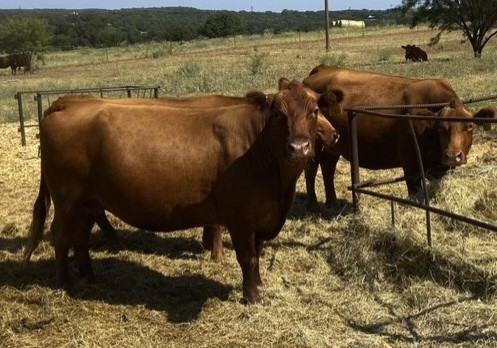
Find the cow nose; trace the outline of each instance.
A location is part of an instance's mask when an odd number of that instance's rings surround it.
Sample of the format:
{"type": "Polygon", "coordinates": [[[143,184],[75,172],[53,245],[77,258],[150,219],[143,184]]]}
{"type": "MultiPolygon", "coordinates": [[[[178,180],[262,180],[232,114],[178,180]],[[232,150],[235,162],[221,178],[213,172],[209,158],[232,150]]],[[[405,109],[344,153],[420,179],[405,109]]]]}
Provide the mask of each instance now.
{"type": "Polygon", "coordinates": [[[333,133],[332,145],[335,145],[338,141],[340,137],[340,134],[338,132],[334,132],[336,133],[333,133]]]}
{"type": "Polygon", "coordinates": [[[457,166],[465,164],[467,162],[465,154],[463,151],[457,151],[456,153],[452,153],[446,150],[445,155],[445,159],[444,164],[451,166],[457,166]]]}
{"type": "Polygon", "coordinates": [[[463,152],[461,151],[459,151],[455,156],[455,161],[458,163],[462,164],[466,163],[466,158],[463,152]]]}
{"type": "Polygon", "coordinates": [[[292,142],[289,144],[290,154],[295,157],[304,157],[311,156],[312,154],[312,145],[310,141],[311,140],[304,139],[306,140],[296,140],[292,142]]]}

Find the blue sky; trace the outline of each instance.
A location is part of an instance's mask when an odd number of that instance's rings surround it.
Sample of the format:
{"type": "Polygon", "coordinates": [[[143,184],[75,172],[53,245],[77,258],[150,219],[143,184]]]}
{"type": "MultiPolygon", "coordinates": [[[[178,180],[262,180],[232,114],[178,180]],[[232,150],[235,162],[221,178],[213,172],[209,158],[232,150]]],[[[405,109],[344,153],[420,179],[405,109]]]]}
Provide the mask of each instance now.
{"type": "MultiPolygon", "coordinates": [[[[135,1],[127,0],[89,0],[85,1],[57,0],[48,1],[40,0],[1,0],[0,9],[64,8],[69,9],[98,8],[112,9],[140,7],[159,7],[180,6],[193,7],[201,9],[214,9],[218,10],[223,9],[238,11],[244,10],[249,11],[251,10],[260,12],[267,11],[280,12],[284,9],[303,11],[307,10],[314,11],[324,9],[324,0],[287,0],[281,1],[259,0],[249,0],[245,1],[231,0],[139,0],[135,1]]],[[[402,0],[328,0],[330,10],[357,9],[386,9],[400,5],[402,0]]]]}

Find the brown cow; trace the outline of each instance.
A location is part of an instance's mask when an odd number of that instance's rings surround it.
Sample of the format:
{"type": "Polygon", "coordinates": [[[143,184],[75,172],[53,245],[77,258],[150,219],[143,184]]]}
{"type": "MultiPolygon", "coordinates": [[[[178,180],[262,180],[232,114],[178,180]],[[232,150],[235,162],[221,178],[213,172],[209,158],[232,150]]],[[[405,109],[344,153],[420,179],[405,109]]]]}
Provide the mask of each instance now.
{"type": "MultiPolygon", "coordinates": [[[[86,94],[69,94],[60,97],[57,103],[44,112],[48,114],[55,111],[53,108],[63,109],[67,101],[71,102],[80,101],[86,103],[89,101],[128,105],[161,105],[180,108],[203,108],[222,107],[245,104],[257,103],[260,96],[260,92],[249,92],[243,97],[230,96],[215,94],[209,94],[186,97],[135,98],[105,99],[86,94]]],[[[223,226],[205,226],[203,231],[202,242],[204,248],[211,251],[211,259],[216,260],[222,260],[224,257],[224,250],[222,240],[223,226]]],[[[108,240],[117,241],[118,239],[117,233],[109,221],[104,211],[94,211],[95,222],[100,228],[108,240]]],[[[287,79],[283,84],[288,82],[287,79]]]]}
{"type": "MultiPolygon", "coordinates": [[[[473,124],[469,122],[443,122],[443,117],[457,116],[463,118],[480,117],[491,118],[495,117],[495,110],[488,108],[480,110],[475,114],[462,104],[458,96],[446,81],[439,79],[416,79],[320,65],[312,70],[310,74],[302,83],[320,94],[331,90],[334,96],[338,96],[339,109],[335,102],[329,105],[321,104],[320,109],[341,135],[341,139],[336,146],[322,154],[318,160],[310,161],[306,173],[306,184],[309,208],[314,209],[318,207],[314,188],[317,166],[321,164],[326,194],[326,204],[330,206],[336,204],[337,200],[334,185],[334,175],[337,163],[340,156],[350,159],[347,115],[343,108],[355,106],[399,105],[416,104],[448,103],[446,107],[426,109],[380,110],[387,113],[440,116],[440,121],[433,122],[423,121],[413,121],[423,160],[424,168],[431,177],[440,178],[449,168],[465,164],[472,143],[473,131],[473,124]]],[[[359,154],[359,166],[371,169],[382,169],[402,167],[405,175],[409,195],[413,196],[419,191],[421,182],[416,155],[411,138],[408,122],[402,120],[380,118],[358,113],[357,117],[359,154]]]]}
{"type": "Polygon", "coordinates": [[[416,46],[417,45],[413,45],[407,44],[409,45],[402,45],[401,48],[405,49],[405,60],[420,61],[426,61],[428,60],[428,56],[426,52],[422,49],[421,48],[416,46]]]}
{"type": "MultiPolygon", "coordinates": [[[[47,115],[40,124],[41,164],[40,190],[35,203],[25,256],[27,262],[41,240],[50,196],[54,204],[54,218],[51,229],[54,236],[57,284],[65,288],[69,287],[68,251],[72,247],[80,275],[90,281],[94,278],[88,250],[89,235],[94,221],[92,211],[106,209],[130,225],[149,230],[170,231],[208,225],[222,225],[227,227],[242,271],[244,299],[250,303],[262,301],[258,288],[262,283],[259,271],[259,262],[263,241],[275,238],[281,229],[294,198],[296,182],[308,160],[313,154],[318,122],[317,94],[293,80],[287,87],[274,95],[271,102],[262,100],[258,103],[221,108],[205,109],[172,108],[159,105],[121,105],[109,103],[98,103],[65,102],[64,107],[47,115]]],[[[328,145],[332,144],[334,129],[327,121],[322,120],[328,129],[319,137],[328,145]]]]}

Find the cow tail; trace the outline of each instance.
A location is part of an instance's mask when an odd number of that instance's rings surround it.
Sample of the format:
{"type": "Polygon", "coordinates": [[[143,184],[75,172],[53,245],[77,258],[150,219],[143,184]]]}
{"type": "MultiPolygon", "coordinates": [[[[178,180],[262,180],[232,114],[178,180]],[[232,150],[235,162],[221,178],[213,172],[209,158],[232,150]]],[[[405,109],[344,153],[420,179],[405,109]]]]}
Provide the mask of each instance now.
{"type": "Polygon", "coordinates": [[[24,260],[26,263],[29,262],[31,256],[34,251],[38,246],[42,239],[46,218],[51,204],[51,200],[50,193],[47,186],[42,173],[40,180],[40,184],[38,196],[34,204],[32,221],[30,226],[28,235],[27,240],[27,244],[24,253],[24,260]]]}

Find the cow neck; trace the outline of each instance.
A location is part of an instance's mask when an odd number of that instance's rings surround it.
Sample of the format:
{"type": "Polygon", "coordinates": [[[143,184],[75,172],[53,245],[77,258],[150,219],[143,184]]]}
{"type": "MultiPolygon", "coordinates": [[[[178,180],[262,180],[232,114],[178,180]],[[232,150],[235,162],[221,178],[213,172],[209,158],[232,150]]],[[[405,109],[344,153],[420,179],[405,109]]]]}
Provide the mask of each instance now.
{"type": "Polygon", "coordinates": [[[254,127],[259,133],[248,154],[251,156],[252,172],[259,178],[266,178],[270,180],[267,175],[271,176],[271,174],[274,170],[274,163],[276,158],[271,150],[270,143],[270,124],[269,115],[265,113],[261,113],[255,120],[256,123],[254,127]]]}
{"type": "Polygon", "coordinates": [[[305,167],[308,159],[290,160],[276,155],[270,144],[275,143],[271,136],[271,130],[272,124],[268,115],[261,115],[262,125],[262,129],[259,135],[253,145],[251,153],[252,158],[251,161],[254,175],[260,179],[265,181],[266,186],[275,191],[273,192],[278,201],[285,200],[294,193],[297,180],[305,167]]]}

